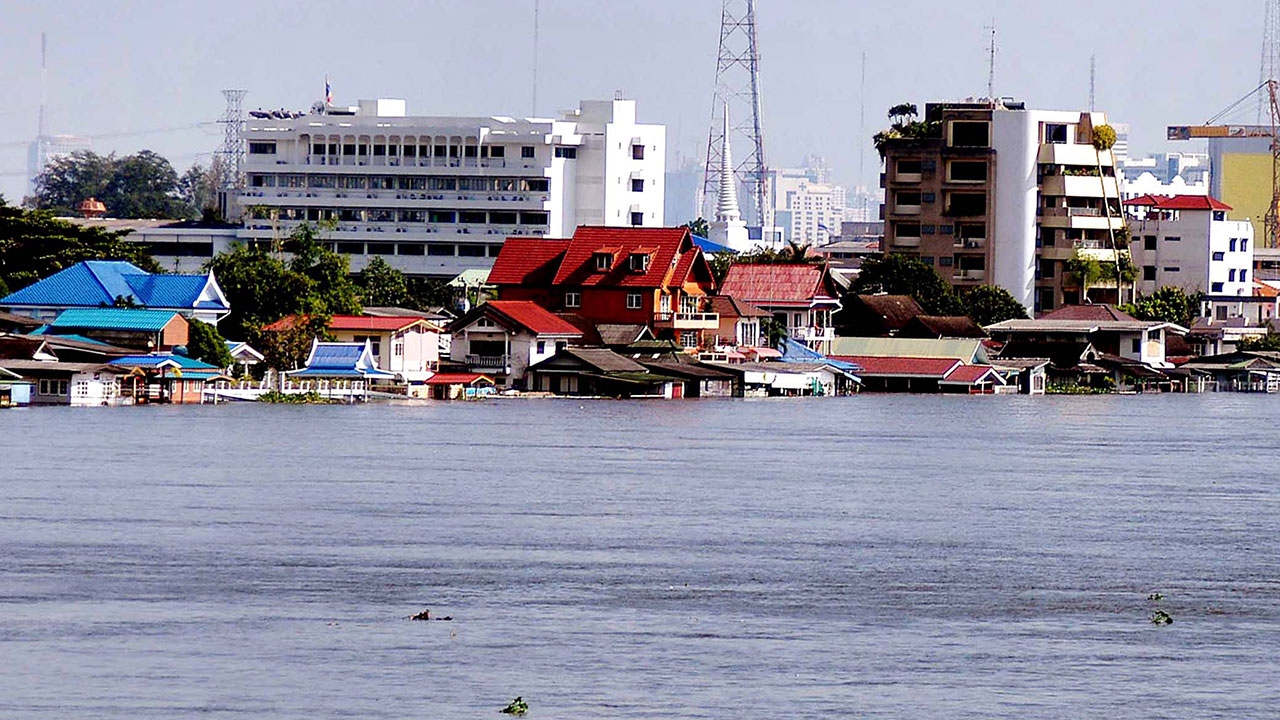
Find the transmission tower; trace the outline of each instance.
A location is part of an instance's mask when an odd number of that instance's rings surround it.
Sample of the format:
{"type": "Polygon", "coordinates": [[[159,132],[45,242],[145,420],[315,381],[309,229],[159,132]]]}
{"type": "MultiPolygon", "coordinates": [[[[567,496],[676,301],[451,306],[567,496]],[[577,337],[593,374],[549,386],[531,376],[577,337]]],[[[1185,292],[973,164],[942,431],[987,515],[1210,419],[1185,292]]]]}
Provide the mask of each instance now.
{"type": "Polygon", "coordinates": [[[773,207],[770,196],[761,112],[761,95],[755,5],[755,0],[723,0],[719,46],[707,152],[703,183],[698,194],[698,209],[708,218],[708,199],[718,192],[721,180],[721,153],[726,132],[730,133],[732,144],[740,149],[741,157],[734,165],[732,171],[737,181],[747,188],[753,219],[763,228],[771,228],[773,224],[773,207]],[[732,124],[728,125],[723,121],[726,112],[732,124]]]}
{"type": "MultiPolygon", "coordinates": [[[[1265,0],[1265,14],[1263,26],[1263,35],[1259,71],[1259,86],[1280,79],[1280,19],[1280,0],[1265,0]]],[[[1264,94],[1259,94],[1257,109],[1256,123],[1262,125],[1270,109],[1264,94]]]]}
{"type": "Polygon", "coordinates": [[[223,117],[219,122],[223,125],[224,139],[222,148],[218,155],[221,161],[221,190],[232,191],[240,188],[242,184],[242,171],[245,152],[244,142],[245,122],[243,112],[243,100],[248,91],[234,89],[222,90],[226,103],[226,107],[223,117]]]}

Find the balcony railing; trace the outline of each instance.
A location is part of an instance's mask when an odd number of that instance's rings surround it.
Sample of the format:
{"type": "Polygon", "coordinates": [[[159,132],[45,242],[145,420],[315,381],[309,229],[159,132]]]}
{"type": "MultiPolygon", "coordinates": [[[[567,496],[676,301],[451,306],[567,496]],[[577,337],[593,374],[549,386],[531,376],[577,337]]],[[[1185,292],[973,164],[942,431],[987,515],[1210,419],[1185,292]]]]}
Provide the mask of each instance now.
{"type": "Polygon", "coordinates": [[[825,341],[833,340],[835,335],[833,327],[798,327],[791,330],[792,337],[798,340],[806,342],[825,341]]]}
{"type": "Polygon", "coordinates": [[[980,281],[985,279],[985,269],[958,269],[954,271],[953,279],[957,280],[972,281],[980,281]]]}
{"type": "Polygon", "coordinates": [[[894,213],[901,215],[919,215],[921,212],[921,205],[917,204],[896,204],[894,208],[894,213]]]}
{"type": "Polygon", "coordinates": [[[466,363],[469,367],[480,368],[506,368],[509,364],[510,356],[506,355],[495,356],[479,355],[468,355],[466,358],[466,363]]]}
{"type": "Polygon", "coordinates": [[[658,327],[680,330],[692,330],[715,329],[719,327],[720,316],[716,313],[656,313],[654,317],[654,324],[658,327]]]}
{"type": "Polygon", "coordinates": [[[1044,217],[1101,217],[1105,216],[1105,212],[1102,208],[1079,207],[1048,207],[1046,208],[1040,208],[1038,214],[1044,217]]]}
{"type": "Polygon", "coordinates": [[[968,250],[981,249],[985,248],[986,242],[985,238],[957,238],[954,242],[954,247],[968,250]]]}
{"type": "Polygon", "coordinates": [[[921,242],[921,238],[917,236],[909,237],[900,236],[892,238],[892,246],[906,248],[918,248],[921,242]]]}

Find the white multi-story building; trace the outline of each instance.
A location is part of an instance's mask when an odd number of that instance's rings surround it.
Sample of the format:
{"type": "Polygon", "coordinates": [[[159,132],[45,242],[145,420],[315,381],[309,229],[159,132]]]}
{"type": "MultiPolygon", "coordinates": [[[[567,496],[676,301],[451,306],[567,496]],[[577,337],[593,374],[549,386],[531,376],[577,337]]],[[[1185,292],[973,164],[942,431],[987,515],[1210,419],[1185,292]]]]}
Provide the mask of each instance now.
{"type": "Polygon", "coordinates": [[[805,167],[770,170],[770,190],[773,199],[775,222],[782,229],[784,240],[802,243],[816,244],[839,235],[841,223],[849,218],[848,193],[845,187],[829,182],[830,171],[823,157],[811,155],[805,157],[805,167]]]}
{"type": "Polygon", "coordinates": [[[1253,295],[1254,233],[1252,224],[1248,220],[1235,221],[1225,218],[1231,207],[1209,196],[1148,197],[1128,201],[1126,205],[1131,217],[1131,252],[1134,264],[1139,271],[1137,290],[1144,295],[1166,286],[1179,287],[1189,293],[1203,292],[1212,297],[1244,297],[1253,295]]]}
{"type": "Polygon", "coordinates": [[[317,104],[310,113],[249,113],[244,187],[238,201],[246,223],[238,236],[248,242],[282,237],[302,222],[327,224],[321,235],[339,252],[350,255],[352,270],[360,270],[372,256],[381,256],[404,273],[450,277],[466,269],[490,267],[506,236],[570,237],[578,225],[658,227],[664,223],[665,126],[637,123],[635,100],[587,101],[556,119],[493,117],[428,117],[407,115],[405,100],[365,100],[348,109],[317,104]]]}

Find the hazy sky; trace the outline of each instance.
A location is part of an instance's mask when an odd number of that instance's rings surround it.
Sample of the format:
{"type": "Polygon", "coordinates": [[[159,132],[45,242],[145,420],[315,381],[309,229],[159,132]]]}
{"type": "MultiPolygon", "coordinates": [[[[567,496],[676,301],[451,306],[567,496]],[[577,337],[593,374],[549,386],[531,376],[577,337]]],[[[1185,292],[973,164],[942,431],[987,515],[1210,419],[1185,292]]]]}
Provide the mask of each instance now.
{"type": "MultiPolygon", "coordinates": [[[[379,0],[161,1],[0,0],[0,85],[7,97],[0,109],[0,192],[13,203],[25,192],[26,145],[35,135],[40,94],[39,51],[41,30],[49,33],[49,100],[51,132],[89,135],[97,152],[153,149],[169,157],[180,171],[219,147],[223,87],[248,89],[246,108],[305,108],[321,97],[326,72],[339,105],[370,97],[405,97],[411,114],[528,114],[532,108],[533,0],[379,0]]],[[[868,136],[883,125],[888,105],[986,94],[988,27],[994,17],[998,34],[996,91],[1040,108],[1083,109],[1088,105],[1089,55],[1098,55],[1097,106],[1115,122],[1130,122],[1133,152],[1165,150],[1164,125],[1204,121],[1257,85],[1264,0],[1087,0],[1064,4],[1022,0],[757,0],[767,155],[772,167],[797,165],[806,153],[826,155],[838,182],[857,184],[860,154],[865,149],[865,182],[874,182],[878,163],[868,136]],[[867,59],[866,134],[859,135],[861,53],[867,59]]],[[[539,114],[576,106],[580,98],[611,98],[616,89],[637,100],[641,121],[666,123],[672,156],[699,158],[705,153],[721,0],[541,0],[539,114]]],[[[1253,104],[1235,120],[1253,122],[1253,104]]]]}

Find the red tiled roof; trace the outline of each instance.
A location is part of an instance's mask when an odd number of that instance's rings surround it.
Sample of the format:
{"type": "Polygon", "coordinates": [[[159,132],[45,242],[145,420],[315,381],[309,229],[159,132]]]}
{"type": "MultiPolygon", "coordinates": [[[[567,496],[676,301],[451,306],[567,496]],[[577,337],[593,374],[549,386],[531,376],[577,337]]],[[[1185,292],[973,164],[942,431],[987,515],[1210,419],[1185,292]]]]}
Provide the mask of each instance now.
{"type": "Polygon", "coordinates": [[[1138,206],[1151,207],[1163,210],[1210,210],[1229,211],[1233,208],[1217,199],[1206,195],[1198,195],[1158,196],[1147,194],[1126,201],[1122,204],[1129,206],[1138,206]]]}
{"type": "Polygon", "coordinates": [[[480,310],[494,311],[536,334],[581,336],[582,332],[572,324],[531,301],[509,301],[495,300],[480,306],[480,310]]]}
{"type": "Polygon", "coordinates": [[[950,372],[945,378],[945,382],[954,383],[975,384],[994,371],[993,367],[982,365],[961,365],[950,372]]]}
{"type": "Polygon", "coordinates": [[[272,323],[263,326],[263,331],[278,332],[292,329],[301,317],[297,315],[288,315],[272,323]]]}
{"type": "Polygon", "coordinates": [[[1068,305],[1042,315],[1040,320],[1060,320],[1089,322],[1112,321],[1139,322],[1136,318],[1109,305],[1101,304],[1093,304],[1091,305],[1068,305]]]}
{"type": "Polygon", "coordinates": [[[403,329],[418,323],[425,322],[420,318],[406,317],[335,315],[330,319],[329,330],[346,330],[353,331],[360,330],[371,331],[392,332],[403,329]]]}
{"type": "Polygon", "coordinates": [[[727,295],[718,295],[710,298],[710,311],[725,317],[747,318],[754,317],[771,317],[771,314],[746,302],[727,295]]]}
{"type": "Polygon", "coordinates": [[[485,375],[477,373],[437,373],[424,382],[428,385],[452,385],[456,384],[469,385],[482,380],[492,384],[493,380],[485,375]]]}
{"type": "Polygon", "coordinates": [[[667,276],[679,254],[685,276],[702,252],[693,245],[688,228],[656,228],[583,226],[577,228],[552,283],[556,285],[659,288],[667,284],[679,285],[685,280],[678,265],[669,282],[667,276]],[[629,269],[629,255],[636,252],[650,254],[648,271],[635,273],[629,269]],[[596,271],[594,253],[605,251],[613,253],[615,257],[609,271],[596,271]]]}
{"type": "Polygon", "coordinates": [[[570,243],[570,240],[556,240],[512,237],[506,240],[488,276],[488,283],[495,285],[523,285],[542,286],[549,285],[570,243]]]}
{"type": "Polygon", "coordinates": [[[856,373],[863,376],[904,376],[942,379],[963,363],[959,360],[952,358],[936,358],[849,356],[829,356],[833,359],[854,363],[863,369],[856,373]]]}
{"type": "Polygon", "coordinates": [[[815,264],[756,264],[736,263],[731,265],[720,290],[721,294],[730,295],[754,304],[763,305],[783,303],[807,303],[817,297],[828,297],[827,290],[823,287],[824,271],[822,266],[815,264]]]}

